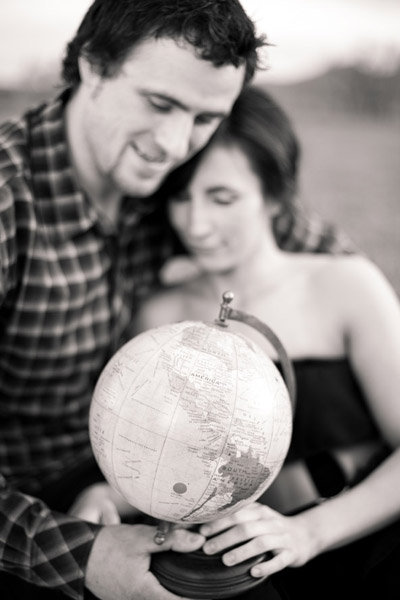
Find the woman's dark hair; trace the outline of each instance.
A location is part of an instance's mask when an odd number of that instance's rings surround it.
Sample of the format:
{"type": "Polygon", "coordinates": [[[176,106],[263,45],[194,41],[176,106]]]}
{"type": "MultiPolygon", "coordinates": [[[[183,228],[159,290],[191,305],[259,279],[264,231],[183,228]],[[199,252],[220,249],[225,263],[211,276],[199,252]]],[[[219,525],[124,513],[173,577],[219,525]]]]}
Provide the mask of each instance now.
{"type": "Polygon", "coordinates": [[[253,170],[260,179],[266,196],[281,204],[282,208],[289,208],[297,190],[297,173],[300,154],[300,146],[290,120],[284,111],[268,93],[254,86],[248,86],[241,93],[235,103],[230,114],[221,124],[206,147],[185,163],[170,173],[156,194],[160,200],[175,196],[184,190],[188,185],[201,160],[203,154],[211,144],[220,144],[228,147],[234,144],[240,147],[248,158],[253,170]]]}
{"type": "Polygon", "coordinates": [[[80,81],[78,58],[82,54],[103,77],[112,76],[136,44],[145,39],[167,37],[177,41],[183,40],[193,45],[199,57],[211,62],[216,66],[231,64],[237,67],[245,63],[245,82],[250,80],[259,64],[258,49],[266,44],[265,35],[256,36],[254,23],[246,14],[238,0],[95,0],[86,13],[75,36],[67,46],[62,72],[63,79],[68,85],[77,86],[80,81]]]}

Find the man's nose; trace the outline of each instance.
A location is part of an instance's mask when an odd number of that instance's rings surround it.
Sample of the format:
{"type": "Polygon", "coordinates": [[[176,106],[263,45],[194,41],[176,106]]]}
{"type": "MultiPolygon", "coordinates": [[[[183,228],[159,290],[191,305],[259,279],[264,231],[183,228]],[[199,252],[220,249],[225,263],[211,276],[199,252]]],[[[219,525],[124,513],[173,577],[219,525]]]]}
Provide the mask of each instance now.
{"type": "Polygon", "coordinates": [[[168,159],[178,161],[185,159],[189,154],[191,147],[191,140],[193,133],[193,120],[191,116],[184,113],[167,116],[162,124],[160,124],[155,134],[156,141],[166,154],[168,159]]]}

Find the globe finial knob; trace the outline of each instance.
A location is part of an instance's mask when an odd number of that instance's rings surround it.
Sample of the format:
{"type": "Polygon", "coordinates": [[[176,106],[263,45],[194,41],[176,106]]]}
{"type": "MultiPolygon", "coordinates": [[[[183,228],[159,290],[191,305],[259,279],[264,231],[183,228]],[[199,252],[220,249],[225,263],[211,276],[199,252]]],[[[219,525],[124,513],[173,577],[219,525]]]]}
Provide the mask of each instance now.
{"type": "Polygon", "coordinates": [[[232,302],[234,298],[234,294],[232,291],[228,290],[229,291],[225,291],[222,295],[223,301],[228,304],[232,302]]]}
{"type": "Polygon", "coordinates": [[[229,317],[229,314],[231,310],[230,305],[234,298],[234,293],[229,290],[222,293],[222,302],[220,306],[220,310],[218,318],[216,321],[217,324],[221,326],[227,326],[225,322],[229,317]]]}

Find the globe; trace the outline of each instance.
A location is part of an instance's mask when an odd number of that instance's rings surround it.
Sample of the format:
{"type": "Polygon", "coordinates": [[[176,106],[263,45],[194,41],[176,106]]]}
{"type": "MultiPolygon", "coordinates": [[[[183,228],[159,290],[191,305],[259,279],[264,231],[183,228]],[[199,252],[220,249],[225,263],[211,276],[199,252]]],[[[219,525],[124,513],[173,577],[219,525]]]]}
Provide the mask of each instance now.
{"type": "Polygon", "coordinates": [[[218,324],[189,321],[183,321],[149,330],[136,336],[121,347],[107,363],[96,384],[90,408],[89,429],[94,455],[106,479],[131,505],[156,519],[176,523],[202,523],[236,511],[259,497],[270,485],[278,474],[288,451],[292,429],[292,409],[288,391],[280,372],[273,362],[255,342],[218,324]]]}

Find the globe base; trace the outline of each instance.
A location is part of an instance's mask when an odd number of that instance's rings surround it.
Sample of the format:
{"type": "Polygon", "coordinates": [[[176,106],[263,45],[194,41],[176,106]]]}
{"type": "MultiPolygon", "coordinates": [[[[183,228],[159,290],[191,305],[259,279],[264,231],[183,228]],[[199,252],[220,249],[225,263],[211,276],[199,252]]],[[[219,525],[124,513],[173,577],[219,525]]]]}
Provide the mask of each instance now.
{"type": "Polygon", "coordinates": [[[232,598],[260,584],[266,577],[256,578],[252,577],[249,572],[251,567],[268,559],[267,554],[259,555],[235,566],[227,567],[222,563],[220,555],[207,555],[201,550],[189,553],[180,553],[172,551],[157,553],[152,555],[151,570],[164,587],[175,594],[196,600],[232,598]]]}

